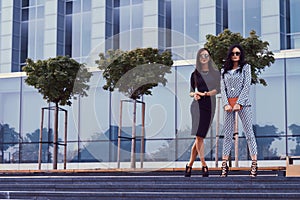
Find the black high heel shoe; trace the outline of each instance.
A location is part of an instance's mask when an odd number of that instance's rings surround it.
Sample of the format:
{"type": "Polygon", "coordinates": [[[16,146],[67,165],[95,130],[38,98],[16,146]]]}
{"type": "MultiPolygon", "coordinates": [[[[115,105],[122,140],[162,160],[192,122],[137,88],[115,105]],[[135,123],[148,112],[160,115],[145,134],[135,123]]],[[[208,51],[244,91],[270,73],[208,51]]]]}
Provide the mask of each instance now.
{"type": "Polygon", "coordinates": [[[209,175],[209,171],[207,166],[202,166],[202,176],[204,177],[208,177],[209,175]]]}
{"type": "Polygon", "coordinates": [[[257,175],[257,171],[258,169],[257,164],[257,160],[252,160],[251,168],[250,172],[250,176],[252,177],[256,177],[257,175]]]}
{"type": "Polygon", "coordinates": [[[187,165],[186,164],[185,175],[183,176],[187,177],[191,177],[192,167],[191,167],[187,165]]]}
{"type": "Polygon", "coordinates": [[[221,170],[222,168],[222,172],[220,176],[223,177],[227,177],[229,168],[227,165],[227,161],[225,159],[222,163],[221,170]]]}

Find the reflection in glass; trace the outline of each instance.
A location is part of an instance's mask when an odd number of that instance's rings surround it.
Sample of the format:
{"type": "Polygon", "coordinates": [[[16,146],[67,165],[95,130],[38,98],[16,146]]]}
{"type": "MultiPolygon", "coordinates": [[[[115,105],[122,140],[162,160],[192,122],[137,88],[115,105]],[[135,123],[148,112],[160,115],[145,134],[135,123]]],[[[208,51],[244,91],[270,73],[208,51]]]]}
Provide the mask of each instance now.
{"type": "Polygon", "coordinates": [[[299,91],[300,79],[300,71],[299,66],[300,62],[300,58],[293,58],[291,59],[287,59],[286,62],[286,77],[287,77],[286,81],[287,87],[286,85],[287,91],[286,90],[287,98],[287,127],[288,135],[293,137],[289,138],[288,148],[290,153],[293,155],[299,155],[300,151],[300,117],[299,119],[300,107],[299,103],[300,95],[299,91]]]}

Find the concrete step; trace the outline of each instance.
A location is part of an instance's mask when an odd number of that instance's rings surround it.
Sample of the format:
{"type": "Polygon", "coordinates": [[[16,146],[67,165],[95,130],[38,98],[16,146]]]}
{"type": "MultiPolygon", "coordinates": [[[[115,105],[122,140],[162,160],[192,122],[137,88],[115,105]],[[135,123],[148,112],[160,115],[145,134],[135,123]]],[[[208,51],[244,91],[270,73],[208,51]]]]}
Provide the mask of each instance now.
{"type": "Polygon", "coordinates": [[[211,193],[207,192],[206,193],[200,192],[180,192],[182,191],[174,192],[138,192],[140,191],[132,192],[116,192],[112,191],[104,192],[95,192],[73,191],[66,191],[62,192],[54,191],[41,192],[33,191],[21,191],[19,192],[15,191],[10,192],[0,192],[0,198],[5,199],[14,199],[18,198],[21,199],[50,200],[64,200],[69,199],[76,200],[85,199],[83,200],[96,199],[118,200],[127,199],[133,200],[150,199],[154,199],[158,200],[163,199],[175,199],[179,200],[184,199],[240,199],[254,199],[258,200],[269,199],[299,199],[300,195],[297,193],[253,193],[250,191],[245,193],[241,192],[237,193],[229,193],[225,191],[220,193],[221,192],[215,192],[211,193]]]}
{"type": "Polygon", "coordinates": [[[142,173],[127,173],[127,176],[122,173],[114,173],[113,175],[93,173],[83,173],[78,176],[76,172],[67,174],[59,173],[54,175],[51,173],[45,173],[41,174],[31,173],[19,175],[15,174],[5,175],[3,173],[0,177],[0,199],[33,199],[48,200],[72,199],[76,200],[103,199],[160,199],[257,199],[300,199],[300,192],[299,188],[300,182],[300,177],[289,177],[265,174],[252,178],[242,173],[232,174],[225,178],[222,178],[217,175],[212,175],[209,177],[203,177],[200,175],[195,175],[191,177],[183,177],[183,170],[180,174],[172,172],[167,174],[148,173],[145,175],[142,173]]]}
{"type": "Polygon", "coordinates": [[[183,185],[170,183],[171,184],[143,184],[145,183],[137,184],[121,184],[109,182],[105,185],[97,184],[53,184],[55,183],[47,184],[15,184],[12,188],[12,185],[0,184],[0,191],[71,191],[73,190],[89,192],[104,192],[109,190],[116,192],[133,192],[137,191],[144,192],[175,192],[179,191],[184,192],[191,192],[195,191],[200,192],[221,192],[225,191],[234,193],[235,192],[246,192],[251,190],[251,192],[264,193],[276,193],[278,192],[283,193],[287,192],[294,193],[299,193],[299,184],[272,184],[268,185],[264,184],[233,184],[227,185],[223,183],[209,184],[202,184],[200,189],[198,185],[194,185],[187,183],[183,185]]]}

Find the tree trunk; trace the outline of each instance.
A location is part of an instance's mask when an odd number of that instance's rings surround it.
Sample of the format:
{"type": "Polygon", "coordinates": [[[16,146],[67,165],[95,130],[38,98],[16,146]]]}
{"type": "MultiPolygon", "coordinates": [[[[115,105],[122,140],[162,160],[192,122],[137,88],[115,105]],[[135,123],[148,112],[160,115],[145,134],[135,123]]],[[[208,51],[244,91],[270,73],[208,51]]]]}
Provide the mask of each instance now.
{"type": "Polygon", "coordinates": [[[136,100],[134,100],[133,117],[132,134],[131,152],[131,168],[136,168],[136,157],[135,152],[136,154],[136,100]]]}
{"type": "Polygon", "coordinates": [[[53,169],[57,169],[57,163],[58,147],[58,142],[57,144],[58,140],[58,103],[55,103],[55,107],[54,120],[54,135],[53,144],[54,142],[53,149],[53,169]]]}

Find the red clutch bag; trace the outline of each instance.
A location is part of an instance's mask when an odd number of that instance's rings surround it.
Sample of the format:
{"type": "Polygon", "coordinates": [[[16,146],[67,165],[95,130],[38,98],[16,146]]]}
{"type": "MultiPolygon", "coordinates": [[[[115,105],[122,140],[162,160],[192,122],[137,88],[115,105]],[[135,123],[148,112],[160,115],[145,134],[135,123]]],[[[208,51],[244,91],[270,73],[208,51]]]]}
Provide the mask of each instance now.
{"type": "Polygon", "coordinates": [[[228,98],[229,105],[233,108],[236,103],[238,99],[238,97],[234,97],[236,98],[228,98]]]}

